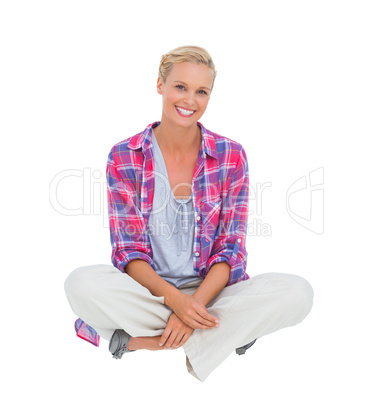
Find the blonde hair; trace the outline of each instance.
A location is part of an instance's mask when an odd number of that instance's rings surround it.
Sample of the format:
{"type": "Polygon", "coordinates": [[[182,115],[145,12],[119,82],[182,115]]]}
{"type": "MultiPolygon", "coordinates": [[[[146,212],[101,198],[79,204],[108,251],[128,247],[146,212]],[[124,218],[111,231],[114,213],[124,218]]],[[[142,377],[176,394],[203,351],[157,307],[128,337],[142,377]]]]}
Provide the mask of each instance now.
{"type": "Polygon", "coordinates": [[[166,80],[174,65],[174,64],[183,62],[200,63],[208,66],[213,72],[212,91],[217,72],[215,66],[211,57],[209,53],[203,48],[195,46],[182,46],[176,48],[165,54],[161,58],[158,75],[163,81],[165,84],[166,80]]]}

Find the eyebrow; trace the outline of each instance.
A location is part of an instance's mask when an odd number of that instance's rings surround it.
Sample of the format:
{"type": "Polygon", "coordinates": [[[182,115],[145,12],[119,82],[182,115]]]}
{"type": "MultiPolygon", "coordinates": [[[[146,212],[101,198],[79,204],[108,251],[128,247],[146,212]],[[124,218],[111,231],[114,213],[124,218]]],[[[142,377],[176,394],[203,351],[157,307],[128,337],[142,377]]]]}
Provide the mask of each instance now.
{"type": "MultiPolygon", "coordinates": [[[[181,81],[176,80],[176,81],[173,82],[178,82],[183,84],[187,86],[187,84],[181,81]]],[[[201,86],[203,87],[199,87],[202,88],[210,90],[210,88],[209,87],[201,86]]]]}

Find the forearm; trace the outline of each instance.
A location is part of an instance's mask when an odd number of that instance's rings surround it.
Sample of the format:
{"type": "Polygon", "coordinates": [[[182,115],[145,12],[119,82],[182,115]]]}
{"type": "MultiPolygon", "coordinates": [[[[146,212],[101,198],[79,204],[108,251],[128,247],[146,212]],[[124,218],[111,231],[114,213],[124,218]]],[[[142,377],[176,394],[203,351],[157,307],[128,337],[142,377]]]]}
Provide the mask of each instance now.
{"type": "Polygon", "coordinates": [[[229,281],[230,272],[231,268],[226,262],[221,262],[213,265],[205,278],[202,283],[193,295],[200,300],[205,306],[219,294],[229,281]]]}
{"type": "Polygon", "coordinates": [[[127,274],[140,284],[145,287],[155,296],[164,297],[164,303],[171,308],[176,315],[187,325],[194,329],[206,329],[214,327],[218,325],[218,320],[207,311],[201,299],[185,294],[161,278],[145,260],[137,259],[129,262],[125,267],[127,274]]]}
{"type": "Polygon", "coordinates": [[[165,304],[171,307],[171,301],[175,299],[180,292],[179,290],[167,282],[158,275],[146,261],[139,259],[130,261],[126,266],[125,269],[128,275],[150,291],[152,295],[159,297],[164,297],[165,304]]]}

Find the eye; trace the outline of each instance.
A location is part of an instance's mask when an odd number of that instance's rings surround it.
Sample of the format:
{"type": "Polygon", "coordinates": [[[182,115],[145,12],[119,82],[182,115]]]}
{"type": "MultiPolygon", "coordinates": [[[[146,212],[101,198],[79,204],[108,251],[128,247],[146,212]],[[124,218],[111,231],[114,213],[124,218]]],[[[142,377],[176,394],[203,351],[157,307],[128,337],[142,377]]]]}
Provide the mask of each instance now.
{"type": "Polygon", "coordinates": [[[208,95],[208,93],[206,91],[202,90],[201,90],[198,92],[204,95],[208,95]]]}
{"type": "Polygon", "coordinates": [[[178,85],[177,83],[176,88],[183,90],[181,89],[185,89],[185,87],[183,85],[179,84],[178,85]]]}

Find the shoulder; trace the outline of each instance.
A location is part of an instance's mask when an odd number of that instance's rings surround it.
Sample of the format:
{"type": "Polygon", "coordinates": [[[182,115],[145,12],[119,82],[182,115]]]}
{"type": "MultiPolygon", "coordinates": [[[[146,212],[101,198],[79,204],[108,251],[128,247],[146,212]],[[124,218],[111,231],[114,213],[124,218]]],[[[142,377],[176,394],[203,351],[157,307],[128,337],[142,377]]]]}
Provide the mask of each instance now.
{"type": "Polygon", "coordinates": [[[118,164],[123,164],[132,163],[140,160],[143,156],[142,151],[142,147],[144,140],[144,136],[147,129],[142,131],[119,142],[112,146],[109,155],[109,161],[114,162],[118,164]]]}
{"type": "Polygon", "coordinates": [[[237,141],[220,134],[204,128],[207,135],[207,139],[213,148],[213,144],[214,142],[218,160],[220,164],[224,165],[235,166],[241,163],[245,163],[247,161],[247,157],[246,152],[243,145],[237,141]]]}

